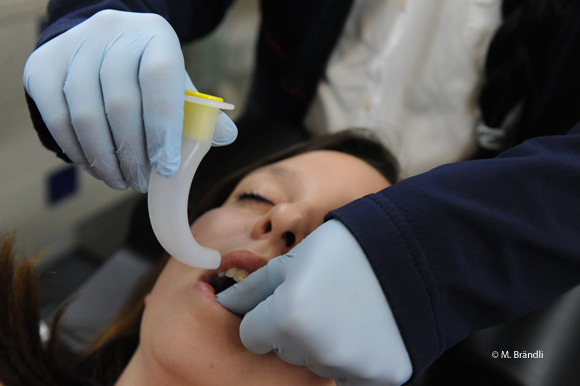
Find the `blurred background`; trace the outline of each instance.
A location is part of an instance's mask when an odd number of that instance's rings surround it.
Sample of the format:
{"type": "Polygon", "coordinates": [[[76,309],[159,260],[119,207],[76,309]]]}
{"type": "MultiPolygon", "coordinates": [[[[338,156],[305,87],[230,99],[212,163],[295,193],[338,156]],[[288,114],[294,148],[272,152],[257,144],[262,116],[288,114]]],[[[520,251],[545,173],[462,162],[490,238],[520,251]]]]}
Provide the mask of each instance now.
{"type": "MultiPolygon", "coordinates": [[[[81,258],[73,259],[89,266],[99,264],[110,255],[124,240],[131,211],[139,195],[133,191],[114,191],[76,167],[66,164],[49,151],[43,148],[30,121],[22,84],[22,72],[27,59],[33,50],[48,0],[0,0],[0,232],[15,232],[25,252],[29,254],[44,250],[41,267],[50,266],[73,255],[81,258]]],[[[206,38],[183,47],[188,72],[199,91],[222,97],[237,107],[229,114],[234,120],[243,109],[254,57],[254,46],[258,23],[257,0],[240,0],[235,2],[220,27],[206,38]]],[[[77,275],[82,275],[83,267],[79,265],[77,275]]]]}

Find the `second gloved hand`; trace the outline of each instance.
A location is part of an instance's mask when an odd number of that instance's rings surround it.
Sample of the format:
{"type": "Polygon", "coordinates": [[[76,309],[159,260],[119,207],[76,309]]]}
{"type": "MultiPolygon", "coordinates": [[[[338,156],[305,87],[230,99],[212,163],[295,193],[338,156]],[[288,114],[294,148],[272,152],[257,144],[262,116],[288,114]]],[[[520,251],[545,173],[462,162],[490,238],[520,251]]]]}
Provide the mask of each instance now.
{"type": "MultiPolygon", "coordinates": [[[[25,66],[23,81],[26,91],[34,101],[50,133],[64,153],[77,165],[115,189],[125,189],[129,186],[140,192],[147,191],[151,168],[164,177],[172,176],[179,166],[185,88],[196,90],[186,74],[179,39],[170,25],[161,15],[104,10],[42,45],[32,53],[25,66]]],[[[236,125],[223,113],[219,114],[213,144],[224,145],[233,142],[237,134],[236,125]]]]}
{"type": "Polygon", "coordinates": [[[381,386],[386,385],[399,385],[407,381],[412,373],[411,362],[389,306],[378,281],[364,253],[354,237],[339,220],[330,220],[317,229],[287,254],[273,259],[265,266],[234,286],[216,296],[218,301],[225,307],[238,314],[245,314],[240,329],[241,339],[246,348],[258,355],[273,351],[282,359],[291,364],[305,366],[318,375],[336,379],[337,385],[381,386]]]}

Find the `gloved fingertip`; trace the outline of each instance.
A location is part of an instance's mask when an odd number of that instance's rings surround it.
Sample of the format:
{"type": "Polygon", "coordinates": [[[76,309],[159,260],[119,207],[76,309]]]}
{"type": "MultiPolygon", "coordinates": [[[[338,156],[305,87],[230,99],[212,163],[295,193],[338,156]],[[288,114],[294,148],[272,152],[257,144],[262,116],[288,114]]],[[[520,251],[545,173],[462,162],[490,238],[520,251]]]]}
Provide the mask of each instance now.
{"type": "Polygon", "coordinates": [[[113,189],[121,191],[125,191],[129,188],[129,184],[126,181],[123,176],[119,174],[113,177],[109,175],[104,177],[103,180],[107,185],[113,189]]]}
{"type": "Polygon", "coordinates": [[[150,171],[146,170],[143,168],[138,168],[135,178],[129,181],[129,185],[130,185],[132,189],[139,193],[145,193],[148,191],[148,187],[150,178],[150,171]]]}
{"type": "Polygon", "coordinates": [[[221,293],[216,294],[216,300],[223,306],[233,312],[232,307],[235,307],[235,301],[232,301],[232,291],[227,292],[229,293],[224,294],[223,292],[221,293]]]}
{"type": "Polygon", "coordinates": [[[223,146],[228,145],[234,142],[237,137],[238,133],[237,127],[233,121],[224,113],[220,112],[216,125],[216,128],[212,142],[212,146],[223,146]]]}
{"type": "Polygon", "coordinates": [[[122,191],[126,191],[129,187],[129,186],[124,180],[116,178],[117,179],[106,179],[103,181],[107,184],[106,185],[115,190],[122,191]]]}
{"type": "Polygon", "coordinates": [[[174,175],[175,173],[178,169],[179,167],[180,161],[178,158],[177,162],[173,161],[174,162],[153,162],[152,165],[153,170],[162,177],[164,178],[168,178],[174,175]]]}
{"type": "Polygon", "coordinates": [[[238,293],[234,291],[234,293],[231,289],[228,291],[223,291],[227,294],[224,294],[223,292],[216,295],[216,300],[224,307],[234,313],[242,316],[252,309],[252,307],[248,307],[244,304],[240,304],[239,297],[238,293]]]}
{"type": "Polygon", "coordinates": [[[80,165],[80,166],[83,170],[94,178],[98,180],[101,180],[100,176],[89,166],[84,165],[80,165]]]}
{"type": "Polygon", "coordinates": [[[216,299],[222,306],[239,315],[243,315],[255,308],[258,304],[272,295],[276,287],[271,285],[266,267],[265,266],[253,273],[245,279],[216,295],[216,299]]]}
{"type": "Polygon", "coordinates": [[[114,184],[110,185],[113,189],[121,191],[124,191],[128,189],[129,187],[129,186],[126,182],[121,180],[117,180],[114,184]]]}
{"type": "Polygon", "coordinates": [[[175,174],[179,167],[181,159],[180,152],[180,148],[178,143],[178,146],[169,148],[168,152],[167,147],[164,150],[158,149],[153,156],[150,157],[151,168],[159,175],[164,178],[168,178],[175,174]]]}
{"type": "Polygon", "coordinates": [[[135,192],[140,193],[147,193],[147,187],[144,187],[140,186],[133,181],[132,180],[129,184],[129,185],[135,192]]]}

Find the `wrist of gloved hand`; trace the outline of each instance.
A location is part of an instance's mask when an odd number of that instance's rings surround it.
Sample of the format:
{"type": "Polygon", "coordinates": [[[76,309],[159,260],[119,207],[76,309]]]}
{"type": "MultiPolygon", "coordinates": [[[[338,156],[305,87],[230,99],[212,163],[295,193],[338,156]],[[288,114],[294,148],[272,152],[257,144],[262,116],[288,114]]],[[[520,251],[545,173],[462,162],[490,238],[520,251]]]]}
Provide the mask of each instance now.
{"type": "Polygon", "coordinates": [[[313,372],[324,377],[335,378],[338,385],[398,385],[407,381],[412,373],[411,362],[391,310],[378,281],[360,245],[344,225],[337,220],[330,220],[314,231],[289,253],[272,260],[264,267],[233,287],[219,294],[217,298],[220,303],[234,312],[245,315],[240,328],[240,335],[243,343],[252,352],[261,354],[273,351],[281,358],[291,364],[307,366],[313,372]]]}

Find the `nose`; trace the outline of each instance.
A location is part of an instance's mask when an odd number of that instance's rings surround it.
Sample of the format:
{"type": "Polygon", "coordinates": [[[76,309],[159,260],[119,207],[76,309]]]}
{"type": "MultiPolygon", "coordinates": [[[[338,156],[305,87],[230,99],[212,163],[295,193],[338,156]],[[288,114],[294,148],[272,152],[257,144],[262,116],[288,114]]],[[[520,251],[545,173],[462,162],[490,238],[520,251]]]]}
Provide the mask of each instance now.
{"type": "Polygon", "coordinates": [[[251,235],[253,239],[265,239],[274,250],[274,255],[278,255],[286,253],[305,238],[308,232],[308,223],[306,214],[298,205],[290,203],[275,204],[254,226],[251,235]]]}

